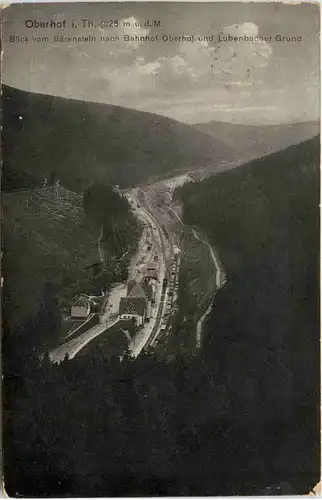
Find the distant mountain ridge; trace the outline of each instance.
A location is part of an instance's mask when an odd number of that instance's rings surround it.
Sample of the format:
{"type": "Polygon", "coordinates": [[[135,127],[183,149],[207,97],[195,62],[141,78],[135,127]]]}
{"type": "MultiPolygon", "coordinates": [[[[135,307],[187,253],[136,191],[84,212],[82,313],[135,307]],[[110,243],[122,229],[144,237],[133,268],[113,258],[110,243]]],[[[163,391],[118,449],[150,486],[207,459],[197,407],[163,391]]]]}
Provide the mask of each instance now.
{"type": "Polygon", "coordinates": [[[320,126],[319,122],[311,121],[299,123],[287,124],[265,125],[256,126],[252,125],[234,124],[222,122],[211,121],[204,123],[198,123],[194,124],[195,129],[214,137],[218,140],[235,149],[237,155],[246,159],[264,156],[312,138],[320,133],[320,126]]]}
{"type": "Polygon", "coordinates": [[[232,148],[197,130],[193,127],[162,116],[107,104],[81,101],[23,91],[3,85],[2,90],[3,116],[3,141],[4,145],[3,186],[5,190],[41,182],[49,176],[59,179],[68,189],[81,190],[89,180],[97,180],[127,186],[185,167],[219,163],[235,156],[232,148]]]}

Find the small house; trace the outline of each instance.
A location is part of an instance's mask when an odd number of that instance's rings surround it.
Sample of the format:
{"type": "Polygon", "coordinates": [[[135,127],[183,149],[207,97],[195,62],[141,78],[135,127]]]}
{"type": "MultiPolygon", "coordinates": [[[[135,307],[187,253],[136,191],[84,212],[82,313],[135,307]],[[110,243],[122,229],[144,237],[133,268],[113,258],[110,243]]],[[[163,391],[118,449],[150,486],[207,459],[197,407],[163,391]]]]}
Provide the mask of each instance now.
{"type": "Polygon", "coordinates": [[[86,296],[82,295],[75,298],[72,303],[71,310],[71,317],[74,318],[82,318],[86,319],[89,316],[90,312],[90,302],[89,300],[86,296]]]}

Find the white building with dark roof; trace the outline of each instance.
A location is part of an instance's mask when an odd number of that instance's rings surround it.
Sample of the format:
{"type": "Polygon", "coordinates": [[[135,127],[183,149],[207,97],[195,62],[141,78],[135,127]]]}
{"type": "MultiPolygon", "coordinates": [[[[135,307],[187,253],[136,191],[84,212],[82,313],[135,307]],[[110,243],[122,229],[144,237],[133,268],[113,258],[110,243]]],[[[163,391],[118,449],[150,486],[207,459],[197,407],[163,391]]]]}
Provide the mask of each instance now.
{"type": "Polygon", "coordinates": [[[86,318],[89,316],[90,312],[90,303],[89,299],[85,296],[81,295],[77,297],[72,301],[71,312],[71,317],[74,318],[86,318]]]}
{"type": "Polygon", "coordinates": [[[157,264],[155,263],[149,263],[148,265],[147,263],[145,275],[148,278],[157,279],[157,264]]]}
{"type": "Polygon", "coordinates": [[[121,298],[119,306],[119,315],[121,319],[134,319],[137,325],[140,326],[144,324],[146,318],[148,307],[151,303],[152,294],[153,290],[151,286],[147,283],[138,283],[134,280],[128,281],[127,290],[127,296],[122,298],[121,298]]]}
{"type": "Polygon", "coordinates": [[[146,310],[147,306],[147,300],[143,297],[132,297],[129,296],[121,298],[119,308],[119,315],[121,319],[134,319],[138,326],[142,326],[145,321],[146,310]]]}

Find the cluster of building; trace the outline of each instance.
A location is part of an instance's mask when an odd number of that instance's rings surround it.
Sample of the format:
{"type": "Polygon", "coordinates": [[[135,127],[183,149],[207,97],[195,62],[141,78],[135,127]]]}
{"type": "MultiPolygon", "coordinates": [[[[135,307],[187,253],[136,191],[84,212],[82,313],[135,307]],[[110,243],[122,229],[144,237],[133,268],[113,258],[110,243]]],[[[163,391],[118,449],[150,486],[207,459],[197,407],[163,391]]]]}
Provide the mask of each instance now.
{"type": "MultiPolygon", "coordinates": [[[[127,296],[120,298],[118,314],[120,319],[135,321],[136,326],[140,327],[150,320],[153,307],[155,303],[157,272],[157,265],[154,261],[146,265],[143,279],[139,282],[131,279],[127,284],[127,296]]],[[[161,332],[167,329],[170,318],[177,306],[178,285],[180,258],[180,248],[174,247],[172,256],[163,285],[161,297],[161,309],[164,311],[161,326],[161,332]],[[166,300],[165,309],[163,309],[163,304],[166,300]]],[[[81,295],[74,300],[71,307],[71,314],[72,318],[85,319],[93,312],[93,302],[85,295],[81,295]]]]}
{"type": "MultiPolygon", "coordinates": [[[[146,266],[143,280],[139,283],[133,280],[129,281],[127,285],[127,296],[120,300],[119,309],[119,315],[121,319],[134,319],[137,325],[143,325],[145,321],[149,321],[152,307],[155,300],[155,281],[157,278],[157,267],[156,263],[151,263],[146,266]]],[[[91,298],[84,294],[81,294],[73,299],[71,306],[71,317],[74,319],[81,319],[86,320],[92,312],[99,312],[99,305],[91,298]]]]}

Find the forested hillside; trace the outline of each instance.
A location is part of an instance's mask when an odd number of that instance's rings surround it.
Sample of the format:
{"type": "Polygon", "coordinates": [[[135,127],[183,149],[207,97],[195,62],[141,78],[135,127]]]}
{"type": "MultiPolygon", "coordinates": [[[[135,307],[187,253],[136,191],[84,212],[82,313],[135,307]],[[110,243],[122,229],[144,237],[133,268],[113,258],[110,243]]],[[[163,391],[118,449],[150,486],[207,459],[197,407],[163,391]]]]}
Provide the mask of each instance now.
{"type": "Polygon", "coordinates": [[[10,191],[18,187],[43,183],[44,178],[60,180],[62,185],[72,190],[82,191],[88,181],[98,180],[115,185],[127,186],[144,181],[154,176],[163,175],[179,168],[192,166],[216,165],[222,161],[232,159],[233,149],[193,128],[177,121],[157,115],[111,105],[73,100],[53,96],[36,94],[2,86],[4,155],[3,162],[3,189],[10,191]]]}

